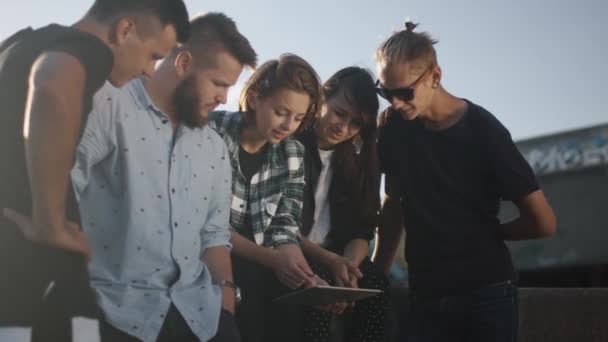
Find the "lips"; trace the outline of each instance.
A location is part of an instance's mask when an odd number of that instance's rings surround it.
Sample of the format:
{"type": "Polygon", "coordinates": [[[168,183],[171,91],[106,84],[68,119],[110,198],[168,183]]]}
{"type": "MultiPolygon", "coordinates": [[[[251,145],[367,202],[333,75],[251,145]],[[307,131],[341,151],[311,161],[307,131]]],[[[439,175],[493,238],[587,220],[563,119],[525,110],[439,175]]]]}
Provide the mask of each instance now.
{"type": "Polygon", "coordinates": [[[329,129],[330,137],[335,140],[340,140],[342,137],[342,133],[333,129],[329,129]]]}
{"type": "Polygon", "coordinates": [[[272,135],[275,139],[280,140],[282,140],[286,138],[287,136],[287,134],[282,133],[275,130],[272,131],[272,135]]]}

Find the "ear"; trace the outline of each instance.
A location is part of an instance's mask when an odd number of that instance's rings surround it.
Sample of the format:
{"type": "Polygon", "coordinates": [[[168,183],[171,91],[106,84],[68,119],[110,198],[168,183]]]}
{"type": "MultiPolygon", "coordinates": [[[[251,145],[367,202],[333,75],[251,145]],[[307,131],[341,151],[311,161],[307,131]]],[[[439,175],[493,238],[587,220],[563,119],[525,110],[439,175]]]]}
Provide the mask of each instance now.
{"type": "Polygon", "coordinates": [[[136,31],[135,22],[131,19],[127,17],[124,17],[119,19],[115,22],[114,29],[111,34],[111,40],[115,42],[118,45],[123,45],[127,41],[133,37],[133,35],[136,35],[136,31]]]}
{"type": "Polygon", "coordinates": [[[432,72],[432,87],[435,88],[439,87],[439,86],[441,83],[442,71],[440,67],[439,66],[435,66],[432,72]]]}
{"type": "Polygon", "coordinates": [[[247,104],[250,111],[255,111],[257,104],[257,96],[254,92],[250,92],[247,96],[247,104]]]}
{"type": "Polygon", "coordinates": [[[174,63],[175,68],[178,76],[183,79],[190,73],[193,67],[193,56],[189,51],[183,50],[176,55],[174,63]]]}

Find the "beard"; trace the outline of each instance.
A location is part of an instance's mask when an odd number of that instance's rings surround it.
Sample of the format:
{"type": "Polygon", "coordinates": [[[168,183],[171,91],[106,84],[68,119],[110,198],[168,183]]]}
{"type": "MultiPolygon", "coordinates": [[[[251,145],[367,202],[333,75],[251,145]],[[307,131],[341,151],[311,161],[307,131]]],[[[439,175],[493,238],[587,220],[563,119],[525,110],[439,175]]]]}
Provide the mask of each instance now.
{"type": "Polygon", "coordinates": [[[197,81],[194,75],[190,75],[179,84],[174,91],[172,97],[173,106],[174,106],[178,120],[188,127],[191,128],[200,128],[207,124],[208,119],[206,113],[201,113],[201,99],[199,95],[197,81]]]}

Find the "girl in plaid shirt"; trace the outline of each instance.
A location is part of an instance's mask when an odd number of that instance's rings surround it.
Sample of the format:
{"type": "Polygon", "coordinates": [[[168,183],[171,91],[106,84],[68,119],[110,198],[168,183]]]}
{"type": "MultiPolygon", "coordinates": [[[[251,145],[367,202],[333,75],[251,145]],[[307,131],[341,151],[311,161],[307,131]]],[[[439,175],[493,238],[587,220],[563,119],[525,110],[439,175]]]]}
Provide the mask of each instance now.
{"type": "Polygon", "coordinates": [[[243,300],[237,309],[237,322],[244,341],[273,341],[292,340],[286,334],[299,331],[292,329],[281,329],[284,318],[295,318],[293,308],[286,306],[272,305],[271,299],[282,292],[302,286],[310,286],[322,282],[313,272],[306,261],[300,247],[300,231],[304,184],[304,146],[290,136],[300,131],[317,116],[322,100],[322,91],[318,75],[308,63],[298,56],[288,54],[267,62],[257,69],[248,81],[241,94],[238,113],[212,112],[210,125],[222,136],[227,145],[232,165],[232,198],[230,224],[233,231],[231,239],[233,246],[233,270],[236,283],[241,287],[243,300]]]}

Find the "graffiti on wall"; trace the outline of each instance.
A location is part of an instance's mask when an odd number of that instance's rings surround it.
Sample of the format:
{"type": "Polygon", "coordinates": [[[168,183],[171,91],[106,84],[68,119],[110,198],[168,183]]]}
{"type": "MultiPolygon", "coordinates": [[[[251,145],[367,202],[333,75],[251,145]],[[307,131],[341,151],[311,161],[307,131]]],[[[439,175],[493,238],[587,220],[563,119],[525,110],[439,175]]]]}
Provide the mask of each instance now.
{"type": "Polygon", "coordinates": [[[542,175],[584,168],[594,166],[608,164],[608,130],[602,130],[586,137],[581,137],[561,140],[554,143],[528,149],[522,153],[538,175],[542,175]]]}

